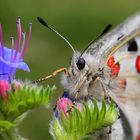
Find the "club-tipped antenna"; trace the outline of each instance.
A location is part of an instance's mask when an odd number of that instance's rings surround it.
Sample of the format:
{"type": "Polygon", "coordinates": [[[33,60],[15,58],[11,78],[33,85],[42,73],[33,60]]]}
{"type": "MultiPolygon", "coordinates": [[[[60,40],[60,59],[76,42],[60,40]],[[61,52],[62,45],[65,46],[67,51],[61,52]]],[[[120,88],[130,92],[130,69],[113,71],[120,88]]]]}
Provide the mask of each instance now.
{"type": "Polygon", "coordinates": [[[70,47],[75,54],[75,50],[69,41],[63,36],[50,26],[48,24],[43,18],[39,17],[37,17],[38,21],[43,25],[49,29],[56,34],[66,42],[70,47]]]}
{"type": "Polygon", "coordinates": [[[111,29],[112,25],[113,24],[108,24],[104,29],[99,36],[98,36],[88,44],[88,47],[81,53],[80,58],[84,53],[89,47],[89,46],[97,40],[111,29]]]}

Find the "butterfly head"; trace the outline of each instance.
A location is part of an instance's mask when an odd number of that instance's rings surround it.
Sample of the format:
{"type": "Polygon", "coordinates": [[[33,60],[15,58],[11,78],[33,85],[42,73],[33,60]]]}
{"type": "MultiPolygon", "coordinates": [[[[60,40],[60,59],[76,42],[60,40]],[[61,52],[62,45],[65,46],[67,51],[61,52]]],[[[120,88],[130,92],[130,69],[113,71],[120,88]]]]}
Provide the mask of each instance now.
{"type": "Polygon", "coordinates": [[[78,52],[75,52],[71,60],[70,66],[68,70],[69,74],[69,76],[68,76],[64,74],[62,76],[62,81],[61,79],[62,87],[63,85],[65,91],[69,92],[70,96],[71,96],[76,99],[85,99],[89,97],[89,95],[88,97],[91,88],[94,82],[99,75],[97,72],[98,72],[98,69],[96,61],[92,61],[95,60],[92,58],[94,57],[89,54],[88,54],[81,56],[82,55],[78,52]]]}

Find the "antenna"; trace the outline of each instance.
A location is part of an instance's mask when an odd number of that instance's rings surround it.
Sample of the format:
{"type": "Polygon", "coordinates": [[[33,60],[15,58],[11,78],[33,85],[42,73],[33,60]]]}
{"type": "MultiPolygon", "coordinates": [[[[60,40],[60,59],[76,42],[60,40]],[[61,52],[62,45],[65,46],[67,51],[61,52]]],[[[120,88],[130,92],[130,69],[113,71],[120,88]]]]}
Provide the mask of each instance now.
{"type": "Polygon", "coordinates": [[[70,47],[75,54],[75,50],[69,41],[63,36],[50,26],[48,24],[43,18],[39,17],[37,17],[38,21],[43,25],[49,29],[56,34],[66,42],[70,47]]]}
{"type": "Polygon", "coordinates": [[[88,49],[89,46],[93,43],[103,35],[109,31],[111,29],[112,25],[113,24],[108,24],[104,29],[99,36],[98,36],[93,40],[89,43],[87,48],[85,48],[85,50],[81,53],[80,58],[82,56],[84,52],[88,49]]]}
{"type": "Polygon", "coordinates": [[[99,36],[98,36],[87,45],[89,46],[103,35],[109,31],[111,29],[112,25],[113,24],[108,24],[104,29],[99,36]]]}

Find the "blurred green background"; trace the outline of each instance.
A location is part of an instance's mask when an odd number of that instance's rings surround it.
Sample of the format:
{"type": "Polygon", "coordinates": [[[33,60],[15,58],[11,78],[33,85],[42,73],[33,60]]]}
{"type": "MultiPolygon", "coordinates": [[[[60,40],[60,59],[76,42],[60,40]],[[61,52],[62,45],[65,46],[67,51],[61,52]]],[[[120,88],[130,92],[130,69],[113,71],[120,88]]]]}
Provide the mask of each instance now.
{"type": "MultiPolygon", "coordinates": [[[[21,16],[23,31],[28,31],[28,23],[32,22],[33,31],[31,39],[28,50],[25,56],[25,61],[29,64],[31,71],[30,73],[27,73],[19,71],[17,77],[20,77],[20,79],[27,79],[34,80],[51,73],[55,70],[64,67],[68,67],[72,52],[66,43],[55,34],[46,29],[41,25],[40,25],[36,19],[37,16],[40,16],[47,20],[49,24],[68,39],[73,45],[76,50],[82,51],[92,39],[99,35],[106,25],[110,23],[115,25],[123,21],[123,19],[140,10],[140,0],[76,0],[25,0],[0,0],[0,21],[2,24],[4,33],[5,43],[9,47],[11,43],[10,37],[12,36],[17,37],[17,33],[16,24],[17,16],[21,16]]],[[[49,133],[49,122],[53,113],[52,109],[54,106],[56,101],[63,91],[63,89],[60,84],[60,75],[43,83],[44,87],[48,84],[57,86],[57,91],[54,96],[54,98],[49,108],[41,107],[31,112],[21,125],[20,128],[21,134],[25,137],[29,138],[29,140],[45,140],[52,139],[49,133]]]]}

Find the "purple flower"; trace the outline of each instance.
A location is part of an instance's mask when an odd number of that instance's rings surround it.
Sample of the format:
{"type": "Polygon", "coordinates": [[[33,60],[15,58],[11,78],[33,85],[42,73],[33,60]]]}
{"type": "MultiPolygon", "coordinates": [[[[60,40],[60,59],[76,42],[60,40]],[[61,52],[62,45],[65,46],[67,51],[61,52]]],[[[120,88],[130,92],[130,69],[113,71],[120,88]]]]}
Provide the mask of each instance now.
{"type": "Polygon", "coordinates": [[[63,97],[60,98],[57,102],[57,103],[54,114],[55,114],[55,117],[59,118],[60,116],[60,114],[61,110],[64,114],[66,118],[67,117],[69,116],[69,112],[74,110],[72,110],[74,105],[76,107],[77,107],[80,112],[82,108],[82,104],[75,101],[71,101],[73,100],[67,93],[67,96],[64,92],[63,97]]]}
{"type": "Polygon", "coordinates": [[[11,49],[5,47],[4,42],[2,31],[1,23],[0,26],[0,81],[3,80],[5,80],[9,82],[7,83],[11,83],[11,82],[14,78],[15,77],[16,69],[21,69],[29,72],[30,70],[28,66],[24,61],[23,63],[23,57],[28,46],[29,40],[30,42],[31,32],[31,25],[30,23],[29,29],[29,33],[27,39],[25,39],[25,33],[22,33],[22,31],[20,17],[18,17],[17,26],[18,31],[18,35],[17,44],[15,45],[13,36],[12,38],[11,36],[12,43],[11,45],[11,49]],[[22,40],[22,44],[21,42],[22,40]]]}
{"type": "Polygon", "coordinates": [[[57,101],[57,108],[58,114],[61,110],[65,115],[66,116],[68,116],[68,111],[71,106],[72,108],[73,103],[70,99],[63,97],[61,98],[57,101]]]}

